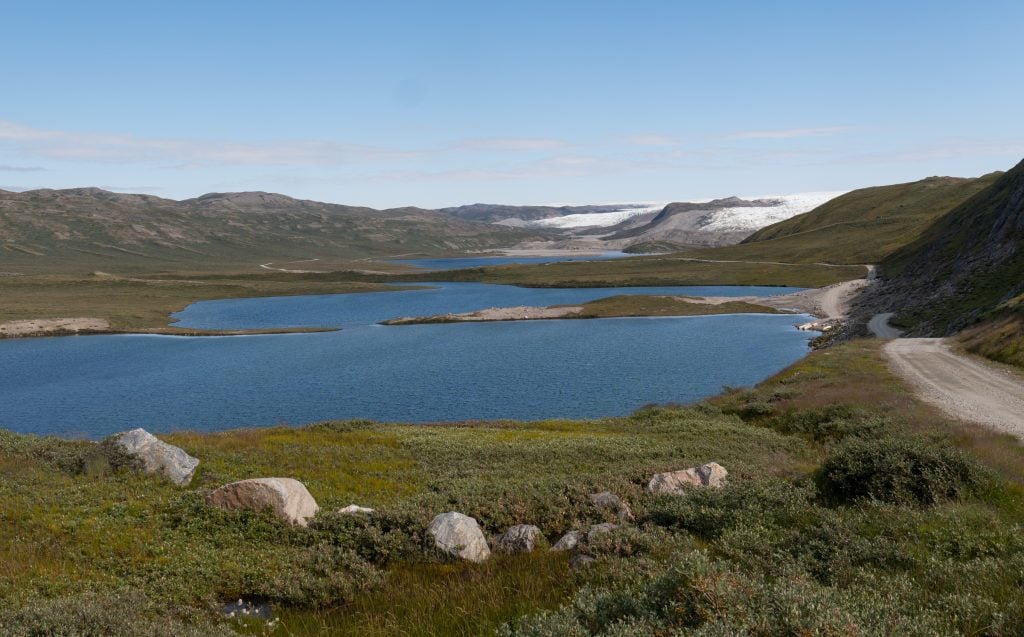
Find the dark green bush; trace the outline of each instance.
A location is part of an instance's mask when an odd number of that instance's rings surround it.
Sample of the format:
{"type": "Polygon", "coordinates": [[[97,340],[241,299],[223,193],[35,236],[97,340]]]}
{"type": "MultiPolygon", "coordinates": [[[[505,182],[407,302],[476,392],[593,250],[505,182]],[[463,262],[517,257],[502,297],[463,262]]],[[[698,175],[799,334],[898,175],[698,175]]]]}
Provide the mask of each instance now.
{"type": "Polygon", "coordinates": [[[887,438],[879,440],[867,440],[853,439],[829,453],[821,467],[818,477],[819,488],[826,498],[837,503],[849,503],[861,500],[870,500],[907,505],[931,505],[946,501],[957,501],[977,491],[985,480],[985,474],[978,464],[958,450],[921,439],[887,438]]]}

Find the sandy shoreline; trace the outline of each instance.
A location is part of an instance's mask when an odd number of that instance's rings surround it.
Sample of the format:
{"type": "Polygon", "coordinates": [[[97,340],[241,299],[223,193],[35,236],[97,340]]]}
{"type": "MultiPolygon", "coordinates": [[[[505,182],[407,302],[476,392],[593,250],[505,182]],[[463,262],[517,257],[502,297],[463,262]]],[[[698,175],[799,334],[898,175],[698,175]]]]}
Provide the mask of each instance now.
{"type": "Polygon", "coordinates": [[[142,328],[134,330],[113,329],[105,319],[91,318],[59,318],[57,319],[37,319],[12,321],[0,324],[0,339],[26,338],[81,335],[102,335],[125,334],[177,336],[193,337],[216,336],[243,336],[281,334],[296,334],[340,331],[340,328],[283,328],[228,330],[197,329],[169,326],[162,328],[142,328]]]}
{"type": "MultiPolygon", "coordinates": [[[[743,303],[773,311],[812,315],[820,320],[804,325],[801,329],[819,329],[845,318],[848,312],[850,301],[863,286],[867,284],[867,280],[853,280],[821,288],[811,289],[780,296],[701,297],[654,295],[650,298],[662,298],[694,305],[716,306],[731,303],[743,303]]],[[[512,321],[551,319],[583,318],[584,306],[553,306],[547,307],[518,306],[489,308],[470,312],[413,317],[401,317],[384,321],[383,325],[407,325],[429,323],[512,321]]]]}

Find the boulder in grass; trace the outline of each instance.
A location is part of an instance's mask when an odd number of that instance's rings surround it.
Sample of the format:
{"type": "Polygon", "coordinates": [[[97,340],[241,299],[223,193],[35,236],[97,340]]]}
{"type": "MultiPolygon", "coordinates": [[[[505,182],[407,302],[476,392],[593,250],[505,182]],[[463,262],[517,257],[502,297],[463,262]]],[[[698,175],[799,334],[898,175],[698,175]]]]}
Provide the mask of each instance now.
{"type": "Polygon", "coordinates": [[[716,488],[721,486],[728,474],[725,468],[714,461],[700,466],[678,471],[655,474],[649,482],[647,488],[650,493],[673,494],[681,492],[686,487],[709,487],[716,488]]]}
{"type": "Polygon", "coordinates": [[[475,519],[457,512],[448,512],[437,515],[430,523],[427,530],[433,541],[435,548],[450,557],[463,559],[474,562],[484,562],[490,555],[490,549],[483,533],[475,519]]]}
{"type": "Polygon", "coordinates": [[[588,555],[580,554],[576,554],[570,558],[569,567],[574,570],[586,568],[597,562],[595,558],[588,555]]]}
{"type": "Polygon", "coordinates": [[[359,506],[355,504],[351,504],[336,511],[340,514],[351,515],[368,515],[373,514],[375,510],[371,508],[359,506]]]}
{"type": "Polygon", "coordinates": [[[319,510],[319,506],[302,483],[291,478],[259,478],[239,481],[222,486],[211,493],[207,498],[208,504],[227,510],[246,509],[259,511],[271,508],[276,516],[291,525],[306,526],[308,522],[319,510]]]}
{"type": "Polygon", "coordinates": [[[189,484],[199,463],[198,459],[191,456],[183,450],[160,440],[142,428],[138,428],[116,434],[109,440],[116,448],[138,462],[144,472],[150,474],[161,474],[179,486],[184,486],[189,484]]]}
{"type": "Polygon", "coordinates": [[[510,528],[495,540],[495,550],[504,553],[523,553],[532,552],[538,543],[543,537],[541,531],[537,526],[521,524],[510,528]]]}
{"type": "Polygon", "coordinates": [[[551,548],[552,551],[569,551],[573,550],[582,542],[584,535],[580,531],[572,530],[564,534],[551,548]]]}
{"type": "Polygon", "coordinates": [[[634,522],[634,517],[628,504],[623,501],[616,495],[610,492],[605,491],[600,493],[591,494],[590,499],[595,508],[602,511],[610,511],[617,515],[622,522],[634,522]]]}

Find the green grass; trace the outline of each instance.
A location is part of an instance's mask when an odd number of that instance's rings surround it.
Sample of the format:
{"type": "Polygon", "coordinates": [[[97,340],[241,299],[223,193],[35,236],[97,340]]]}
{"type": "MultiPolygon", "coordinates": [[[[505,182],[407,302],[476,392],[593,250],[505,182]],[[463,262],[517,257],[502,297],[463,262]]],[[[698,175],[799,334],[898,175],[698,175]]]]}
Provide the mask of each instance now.
{"type": "Polygon", "coordinates": [[[307,294],[327,294],[383,290],[382,286],[372,283],[343,281],[290,279],[272,274],[241,273],[221,276],[214,279],[184,274],[168,278],[89,276],[34,276],[0,277],[0,322],[28,319],[82,317],[107,319],[113,330],[142,330],[166,328],[171,321],[170,314],[181,310],[191,303],[202,300],[307,294]]]}
{"type": "Polygon", "coordinates": [[[582,305],[582,311],[577,315],[581,318],[629,317],[638,316],[688,316],[745,313],[760,313],[775,314],[781,311],[769,307],[741,301],[732,301],[716,304],[699,303],[688,301],[684,298],[674,297],[642,295],[621,295],[592,301],[582,305]]]}
{"type": "Polygon", "coordinates": [[[550,264],[497,266],[430,273],[411,276],[403,275],[400,279],[411,281],[468,281],[520,285],[528,287],[589,287],[738,285],[820,287],[865,276],[865,268],[856,266],[829,267],[813,264],[708,263],[669,255],[638,257],[597,261],[563,262],[550,264]]]}

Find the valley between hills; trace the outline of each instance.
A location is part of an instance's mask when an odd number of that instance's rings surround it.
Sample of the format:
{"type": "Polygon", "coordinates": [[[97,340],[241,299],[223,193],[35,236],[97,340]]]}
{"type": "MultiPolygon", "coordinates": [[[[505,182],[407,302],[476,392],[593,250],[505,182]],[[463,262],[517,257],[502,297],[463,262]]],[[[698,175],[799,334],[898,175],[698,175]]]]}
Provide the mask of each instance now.
{"type": "Polygon", "coordinates": [[[656,252],[615,259],[498,265],[455,270],[417,270],[397,260],[408,257],[478,256],[519,249],[594,250],[593,230],[561,232],[535,220],[616,212],[598,208],[518,211],[506,207],[375,211],[256,193],[210,195],[182,202],[93,190],[0,193],[0,321],[8,336],[98,332],[190,333],[169,323],[169,315],[199,300],[355,293],[452,282],[555,288],[675,286],[789,286],[812,289],[789,296],[708,298],[613,295],[571,307],[575,318],[798,311],[827,319],[809,355],[753,387],[732,387],[694,404],[649,405],[629,415],[575,420],[441,422],[426,426],[361,420],[203,432],[182,429],[162,433],[145,448],[162,453],[157,463],[118,436],[92,441],[0,431],[0,634],[219,635],[665,635],[1018,635],[1024,632],[1024,460],[1018,404],[1024,371],[1024,162],[1004,172],[972,179],[938,178],[853,191],[748,234],[695,238],[701,222],[664,224],[665,218],[706,208],[670,205],[604,234],[656,252]],[[990,402],[1001,419],[976,423],[971,406],[949,409],[922,388],[937,365],[923,351],[942,357],[947,376],[970,372],[1009,398],[990,402]],[[239,496],[241,481],[294,480],[281,504],[239,496]],[[636,231],[657,220],[660,235],[636,231]],[[77,317],[98,322],[47,324],[77,317]],[[439,540],[445,523],[456,539],[439,540]]]}

